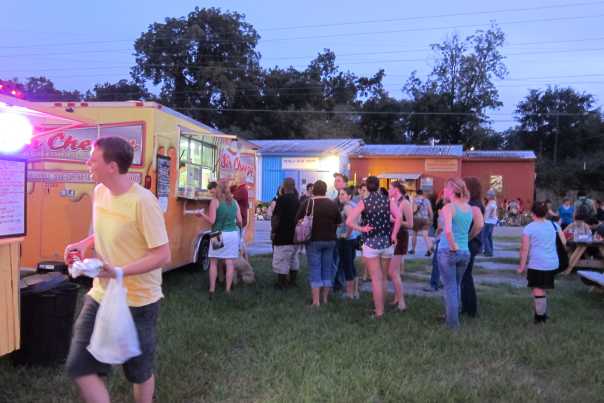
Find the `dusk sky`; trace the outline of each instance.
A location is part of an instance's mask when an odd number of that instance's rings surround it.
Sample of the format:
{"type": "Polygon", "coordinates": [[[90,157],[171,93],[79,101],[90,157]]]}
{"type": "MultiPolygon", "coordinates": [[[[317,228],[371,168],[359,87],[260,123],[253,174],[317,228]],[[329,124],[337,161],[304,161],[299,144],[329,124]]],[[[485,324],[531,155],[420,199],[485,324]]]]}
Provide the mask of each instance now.
{"type": "Polygon", "coordinates": [[[423,79],[435,60],[428,44],[441,41],[454,32],[466,36],[481,28],[486,28],[491,20],[496,21],[507,35],[503,52],[509,73],[507,80],[497,83],[504,107],[490,113],[496,129],[504,129],[512,125],[515,106],[528,92],[528,88],[545,88],[547,84],[571,87],[596,95],[597,105],[602,105],[604,96],[604,1],[525,1],[515,0],[499,3],[470,0],[409,2],[395,1],[312,1],[296,2],[274,1],[224,1],[202,2],[185,0],[149,1],[106,0],[102,1],[3,1],[3,23],[0,28],[0,79],[46,76],[55,82],[56,88],[86,90],[101,82],[112,82],[129,77],[129,70],[134,63],[132,42],[152,23],[163,21],[165,17],[183,17],[195,7],[216,7],[243,13],[261,36],[258,48],[262,55],[261,64],[266,67],[277,65],[304,68],[324,47],[335,51],[341,69],[368,76],[383,68],[386,72],[385,85],[392,96],[403,97],[401,89],[412,71],[416,70],[423,79]]]}

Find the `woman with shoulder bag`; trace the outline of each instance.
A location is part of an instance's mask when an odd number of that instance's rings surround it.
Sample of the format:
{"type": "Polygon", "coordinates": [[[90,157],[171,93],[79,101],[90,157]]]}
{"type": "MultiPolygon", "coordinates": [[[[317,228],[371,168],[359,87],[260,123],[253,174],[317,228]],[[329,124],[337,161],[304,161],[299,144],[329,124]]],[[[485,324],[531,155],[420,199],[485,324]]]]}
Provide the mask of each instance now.
{"type": "Polygon", "coordinates": [[[224,183],[219,183],[216,188],[216,194],[210,203],[208,215],[202,211],[199,215],[212,225],[212,231],[221,231],[221,235],[211,240],[209,249],[210,267],[209,273],[210,281],[209,296],[212,300],[215,290],[217,275],[217,259],[225,260],[226,270],[226,293],[230,293],[234,276],[234,261],[240,257],[240,234],[239,227],[242,222],[242,217],[238,204],[233,198],[228,186],[224,183]]]}
{"type": "Polygon", "coordinates": [[[309,270],[309,278],[312,294],[312,307],[319,307],[321,303],[327,304],[330,290],[333,286],[333,281],[335,274],[333,259],[336,242],[336,230],[341,221],[341,217],[338,207],[335,202],[326,196],[327,186],[324,181],[318,180],[313,184],[313,197],[308,200],[300,206],[295,219],[299,222],[307,216],[312,216],[309,240],[306,245],[306,252],[309,270]]]}

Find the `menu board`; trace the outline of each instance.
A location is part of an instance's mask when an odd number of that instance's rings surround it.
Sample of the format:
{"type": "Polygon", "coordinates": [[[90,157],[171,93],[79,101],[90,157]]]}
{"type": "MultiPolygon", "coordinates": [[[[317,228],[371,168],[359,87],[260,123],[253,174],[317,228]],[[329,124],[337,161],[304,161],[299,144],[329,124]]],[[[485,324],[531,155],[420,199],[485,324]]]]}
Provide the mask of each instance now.
{"type": "Polygon", "coordinates": [[[170,158],[162,155],[157,155],[157,171],[156,192],[160,206],[165,214],[167,210],[170,190],[170,158]]]}
{"type": "Polygon", "coordinates": [[[20,237],[25,235],[26,231],[26,187],[27,165],[26,160],[9,158],[0,156],[0,238],[15,237],[20,237]]]}

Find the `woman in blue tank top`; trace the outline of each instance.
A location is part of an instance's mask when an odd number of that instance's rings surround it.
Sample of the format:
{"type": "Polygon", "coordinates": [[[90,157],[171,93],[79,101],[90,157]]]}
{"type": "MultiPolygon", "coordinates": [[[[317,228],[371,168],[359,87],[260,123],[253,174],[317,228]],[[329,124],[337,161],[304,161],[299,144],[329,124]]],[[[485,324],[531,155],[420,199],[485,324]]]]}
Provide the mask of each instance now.
{"type": "Polygon", "coordinates": [[[464,181],[460,179],[450,179],[445,183],[444,196],[449,199],[450,203],[444,206],[442,210],[444,225],[444,231],[440,234],[437,260],[440,274],[443,281],[446,323],[448,327],[454,329],[459,327],[459,309],[460,283],[469,261],[470,255],[468,244],[470,227],[473,219],[472,208],[468,203],[469,193],[464,181]]]}

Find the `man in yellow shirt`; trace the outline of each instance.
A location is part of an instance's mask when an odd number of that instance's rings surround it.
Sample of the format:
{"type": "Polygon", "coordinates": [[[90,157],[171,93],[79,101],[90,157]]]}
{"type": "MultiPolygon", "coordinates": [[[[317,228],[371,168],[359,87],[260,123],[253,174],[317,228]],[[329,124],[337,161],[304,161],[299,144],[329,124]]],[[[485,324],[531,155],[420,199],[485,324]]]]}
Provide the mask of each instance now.
{"type": "Polygon", "coordinates": [[[81,241],[67,246],[64,255],[76,249],[83,256],[93,245],[97,256],[104,262],[104,266],[86,297],[81,311],[76,322],[66,366],[68,374],[76,383],[85,402],[110,402],[106,386],[100,376],[109,375],[110,365],[97,361],[87,350],[93,330],[97,312],[110,278],[115,278],[121,271],[127,292],[128,303],[137,329],[142,354],[125,362],[123,367],[126,378],[133,384],[133,392],[136,403],[152,402],[155,387],[154,368],[154,359],[157,340],[156,331],[159,308],[159,300],[163,297],[161,289],[162,276],[160,267],[170,262],[171,256],[164,219],[156,197],[151,192],[128,178],[127,173],[133,159],[133,149],[127,141],[116,137],[99,138],[95,143],[90,158],[87,163],[91,177],[98,184],[94,190],[93,213],[93,234],[81,241]]]}

